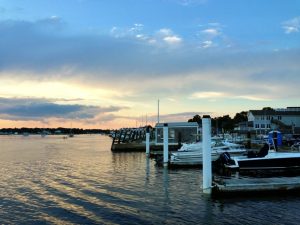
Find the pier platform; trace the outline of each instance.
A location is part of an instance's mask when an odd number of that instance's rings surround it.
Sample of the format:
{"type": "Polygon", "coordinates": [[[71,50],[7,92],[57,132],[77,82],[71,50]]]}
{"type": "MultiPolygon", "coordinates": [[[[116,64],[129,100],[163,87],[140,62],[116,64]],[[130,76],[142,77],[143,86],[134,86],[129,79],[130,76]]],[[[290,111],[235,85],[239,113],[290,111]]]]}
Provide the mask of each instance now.
{"type": "MultiPolygon", "coordinates": [[[[146,132],[146,127],[141,127],[143,128],[127,128],[118,130],[114,132],[111,149],[114,152],[135,152],[137,151],[142,152],[146,150],[145,142],[146,132]]],[[[150,139],[154,140],[154,134],[152,130],[150,133],[150,139]]],[[[151,147],[151,142],[150,145],[151,147]]]]}
{"type": "Polygon", "coordinates": [[[220,197],[223,196],[231,196],[248,195],[257,194],[255,195],[264,194],[270,194],[275,195],[280,193],[297,192],[300,194],[300,175],[295,177],[267,177],[257,178],[253,177],[231,178],[222,178],[216,177],[213,182],[212,189],[212,195],[220,197]]]}
{"type": "Polygon", "coordinates": [[[116,152],[145,152],[145,143],[141,142],[132,142],[128,143],[118,143],[112,144],[111,151],[116,152]]]}

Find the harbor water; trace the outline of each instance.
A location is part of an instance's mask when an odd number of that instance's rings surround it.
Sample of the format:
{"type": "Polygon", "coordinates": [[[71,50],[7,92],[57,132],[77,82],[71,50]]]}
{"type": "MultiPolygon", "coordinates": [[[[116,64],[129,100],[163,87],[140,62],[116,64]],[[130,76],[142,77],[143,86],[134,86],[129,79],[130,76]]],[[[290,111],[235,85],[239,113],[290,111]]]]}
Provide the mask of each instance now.
{"type": "Polygon", "coordinates": [[[72,138],[63,139],[60,135],[42,137],[37,135],[23,136],[14,135],[6,136],[2,135],[0,139],[0,224],[7,224],[244,224],[299,224],[300,218],[300,197],[296,195],[257,197],[253,196],[222,199],[214,199],[202,193],[202,169],[177,169],[170,170],[157,166],[154,160],[147,159],[144,153],[137,152],[129,153],[114,153],[110,151],[112,138],[102,135],[79,135],[72,138]]]}

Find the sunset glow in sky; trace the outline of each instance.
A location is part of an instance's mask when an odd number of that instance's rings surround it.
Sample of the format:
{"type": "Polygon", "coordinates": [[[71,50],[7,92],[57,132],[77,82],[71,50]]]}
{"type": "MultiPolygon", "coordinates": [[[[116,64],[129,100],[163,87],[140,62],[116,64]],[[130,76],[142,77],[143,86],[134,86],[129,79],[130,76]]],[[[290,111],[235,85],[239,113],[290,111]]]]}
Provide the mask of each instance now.
{"type": "Polygon", "coordinates": [[[300,1],[296,0],[283,1],[279,0],[266,1],[256,0],[249,1],[227,0],[88,0],[0,0],[0,127],[60,127],[101,128],[114,128],[144,125],[146,121],[152,125],[156,122],[157,112],[157,100],[160,99],[160,107],[161,121],[186,121],[196,114],[203,115],[220,116],[265,107],[284,108],[288,106],[300,106],[300,1]]]}

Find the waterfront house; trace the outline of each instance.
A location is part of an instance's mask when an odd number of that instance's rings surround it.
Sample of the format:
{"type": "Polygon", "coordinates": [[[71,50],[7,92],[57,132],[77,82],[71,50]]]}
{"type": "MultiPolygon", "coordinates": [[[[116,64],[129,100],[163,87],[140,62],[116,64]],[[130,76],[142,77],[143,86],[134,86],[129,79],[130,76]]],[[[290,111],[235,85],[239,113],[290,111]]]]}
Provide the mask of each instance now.
{"type": "Polygon", "coordinates": [[[253,130],[258,134],[265,134],[270,130],[278,130],[276,129],[289,133],[293,133],[298,132],[299,129],[300,131],[300,107],[288,107],[283,109],[255,110],[250,110],[248,113],[248,122],[252,122],[253,124],[253,128],[248,130],[253,130]]]}

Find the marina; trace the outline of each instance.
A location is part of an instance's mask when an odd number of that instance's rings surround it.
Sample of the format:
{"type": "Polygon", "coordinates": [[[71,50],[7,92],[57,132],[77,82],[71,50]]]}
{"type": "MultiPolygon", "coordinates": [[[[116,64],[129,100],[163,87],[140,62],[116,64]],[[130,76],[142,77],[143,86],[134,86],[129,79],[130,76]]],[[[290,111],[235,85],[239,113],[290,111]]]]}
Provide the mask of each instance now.
{"type": "Polygon", "coordinates": [[[167,223],[178,224],[222,224],[234,221],[238,224],[260,221],[265,221],[276,224],[279,218],[290,224],[297,224],[297,213],[300,206],[300,197],[296,194],[287,192],[283,197],[272,195],[261,196],[254,194],[244,198],[241,194],[228,199],[218,198],[212,198],[202,192],[202,172],[201,168],[183,169],[170,169],[163,167],[158,167],[153,159],[147,158],[144,152],[121,152],[115,153],[110,150],[112,139],[105,135],[77,135],[70,139],[63,139],[57,135],[48,135],[42,139],[39,135],[31,135],[27,138],[20,135],[2,135],[0,139],[2,147],[0,151],[0,163],[1,167],[0,190],[1,206],[0,217],[2,223],[63,223],[86,224],[163,224],[167,223]],[[256,214],[257,210],[264,210],[265,208],[269,209],[261,214],[256,214]]]}
{"type": "Polygon", "coordinates": [[[300,90],[300,40],[300,1],[238,1],[207,0],[117,1],[74,0],[70,1],[39,1],[0,0],[0,224],[25,225],[192,225],[300,225],[300,90]]]}
{"type": "MultiPolygon", "coordinates": [[[[38,223],[45,220],[50,223],[125,224],[161,224],[169,223],[176,224],[194,224],[200,222],[209,224],[228,223],[222,216],[223,212],[218,212],[213,217],[205,218],[213,211],[212,207],[232,201],[239,203],[246,201],[253,201],[252,207],[257,208],[261,201],[278,200],[282,196],[298,200],[300,205],[300,158],[298,139],[288,142],[278,130],[270,130],[263,135],[251,137],[251,132],[238,136],[227,133],[213,134],[212,118],[208,115],[203,115],[201,123],[193,122],[157,123],[155,127],[147,126],[136,128],[124,128],[93,134],[83,135],[78,132],[70,138],[71,132],[48,132],[46,136],[41,129],[34,129],[38,133],[27,135],[15,133],[0,135],[2,146],[0,156],[4,175],[0,184],[6,191],[0,192],[5,208],[11,209],[0,216],[5,223],[10,221],[30,223],[38,223]],[[203,207],[209,208],[200,215],[190,213],[203,207]],[[15,219],[9,215],[22,214],[15,219]],[[15,174],[11,175],[9,171],[10,165],[15,174]],[[20,176],[24,184],[14,178],[20,176]],[[14,205],[25,205],[19,210],[14,205]],[[66,215],[65,210],[70,216],[66,215]]],[[[238,222],[243,223],[249,221],[248,217],[238,222]]],[[[269,216],[276,216],[271,213],[265,215],[269,222],[269,216]]],[[[230,222],[237,218],[228,216],[230,222]]],[[[257,216],[259,221],[265,218],[257,216]]],[[[89,131],[81,130],[82,134],[89,131]]],[[[290,224],[296,221],[290,220],[290,224]]]]}
{"type": "Polygon", "coordinates": [[[194,143],[189,145],[185,144],[176,152],[170,154],[168,148],[168,128],[168,124],[165,123],[163,133],[164,139],[162,164],[165,168],[173,166],[202,166],[203,174],[203,183],[202,187],[203,193],[211,194],[213,196],[219,196],[231,194],[260,193],[268,192],[273,193],[287,191],[294,191],[299,189],[300,185],[299,171],[300,165],[300,154],[295,152],[278,152],[278,146],[282,145],[282,137],[280,132],[276,131],[271,131],[268,136],[267,141],[259,151],[250,151],[238,152],[236,148],[241,146],[223,140],[221,148],[216,146],[216,141],[211,139],[211,121],[210,116],[204,116],[202,120],[202,142],[194,143]],[[274,176],[267,179],[255,177],[251,179],[232,179],[232,171],[253,171],[252,175],[258,175],[262,171],[267,171],[274,176]],[[215,171],[219,172],[223,175],[227,175],[227,179],[212,179],[213,166],[215,171]],[[299,175],[294,177],[279,177],[283,171],[290,175],[299,175]],[[231,158],[230,153],[233,154],[239,153],[239,155],[231,158]]]}

